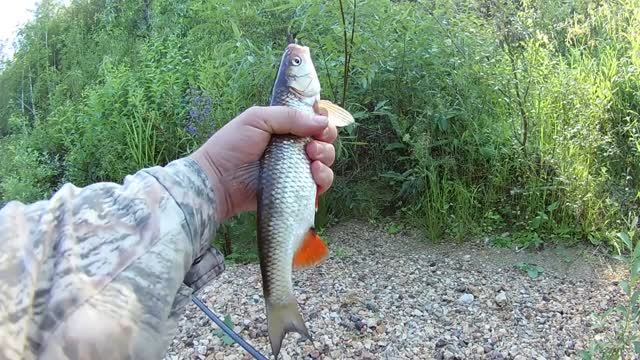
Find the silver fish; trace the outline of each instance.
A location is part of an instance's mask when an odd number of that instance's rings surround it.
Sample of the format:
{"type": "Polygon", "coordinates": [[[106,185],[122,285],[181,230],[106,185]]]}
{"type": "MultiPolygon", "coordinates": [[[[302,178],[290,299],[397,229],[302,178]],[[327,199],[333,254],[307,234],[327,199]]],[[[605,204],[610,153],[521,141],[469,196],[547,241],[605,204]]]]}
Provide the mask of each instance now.
{"type": "MultiPolygon", "coordinates": [[[[304,147],[312,139],[288,135],[275,135],[271,140],[260,161],[257,195],[258,199],[257,220],[258,246],[268,325],[268,332],[273,354],[277,359],[285,334],[294,330],[307,339],[312,340],[298,307],[293,291],[292,269],[312,266],[322,261],[328,254],[327,247],[315,232],[314,223],[318,197],[317,186],[311,174],[310,163],[304,147]]],[[[328,101],[320,99],[320,84],[308,47],[289,43],[282,57],[271,98],[271,105],[284,105],[304,112],[327,115],[331,124],[344,127],[354,122],[353,117],[344,109],[328,101]]]]}

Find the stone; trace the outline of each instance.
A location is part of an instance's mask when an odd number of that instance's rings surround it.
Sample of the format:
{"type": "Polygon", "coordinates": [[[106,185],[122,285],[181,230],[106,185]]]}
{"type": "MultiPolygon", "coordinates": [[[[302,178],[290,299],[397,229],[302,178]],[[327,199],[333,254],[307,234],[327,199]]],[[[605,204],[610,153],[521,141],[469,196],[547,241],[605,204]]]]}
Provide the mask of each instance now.
{"type": "Polygon", "coordinates": [[[459,297],[458,302],[467,305],[471,304],[474,300],[474,296],[472,294],[466,293],[459,297]]]}
{"type": "Polygon", "coordinates": [[[502,306],[506,305],[507,301],[507,297],[505,292],[503,291],[502,291],[496,295],[495,300],[496,304],[500,306],[502,306]]]}
{"type": "Polygon", "coordinates": [[[196,346],[196,351],[198,354],[205,355],[207,354],[207,346],[205,345],[200,345],[196,346]]]}

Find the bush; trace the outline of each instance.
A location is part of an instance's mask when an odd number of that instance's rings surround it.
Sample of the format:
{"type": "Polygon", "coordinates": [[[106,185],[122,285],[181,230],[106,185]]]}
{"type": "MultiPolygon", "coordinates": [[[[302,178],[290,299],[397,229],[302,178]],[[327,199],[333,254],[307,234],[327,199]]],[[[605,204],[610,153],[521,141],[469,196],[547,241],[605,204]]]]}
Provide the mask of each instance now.
{"type": "Polygon", "coordinates": [[[15,200],[28,203],[42,199],[50,195],[50,189],[49,184],[60,174],[60,170],[58,166],[58,159],[52,158],[29,147],[23,135],[14,135],[0,140],[0,152],[2,156],[0,163],[0,197],[4,202],[15,200]]]}

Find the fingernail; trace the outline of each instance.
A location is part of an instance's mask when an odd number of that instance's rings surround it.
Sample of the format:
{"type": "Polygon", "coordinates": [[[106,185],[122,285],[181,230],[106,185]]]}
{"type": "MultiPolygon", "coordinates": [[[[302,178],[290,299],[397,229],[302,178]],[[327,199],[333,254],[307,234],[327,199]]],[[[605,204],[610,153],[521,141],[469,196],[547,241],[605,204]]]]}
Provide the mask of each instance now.
{"type": "Polygon", "coordinates": [[[319,138],[319,140],[323,140],[327,138],[329,135],[330,130],[329,128],[325,128],[319,138]]]}
{"type": "Polygon", "coordinates": [[[315,115],[312,120],[314,123],[315,124],[320,126],[324,126],[328,125],[328,118],[325,116],[319,115],[315,115]]]}
{"type": "Polygon", "coordinates": [[[318,147],[317,143],[313,142],[310,142],[307,146],[307,152],[311,154],[308,155],[312,156],[316,156],[316,155],[318,151],[318,147]]]}

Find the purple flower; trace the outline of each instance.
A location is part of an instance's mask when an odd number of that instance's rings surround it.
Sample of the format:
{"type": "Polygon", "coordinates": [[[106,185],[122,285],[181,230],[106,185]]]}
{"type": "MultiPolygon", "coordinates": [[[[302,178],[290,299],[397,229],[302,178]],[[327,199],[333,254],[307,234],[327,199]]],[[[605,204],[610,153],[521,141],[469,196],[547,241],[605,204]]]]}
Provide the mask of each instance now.
{"type": "Polygon", "coordinates": [[[189,114],[185,126],[185,131],[193,136],[197,134],[200,127],[207,124],[207,120],[210,120],[212,109],[212,99],[201,91],[192,88],[188,91],[187,96],[189,114]]]}

